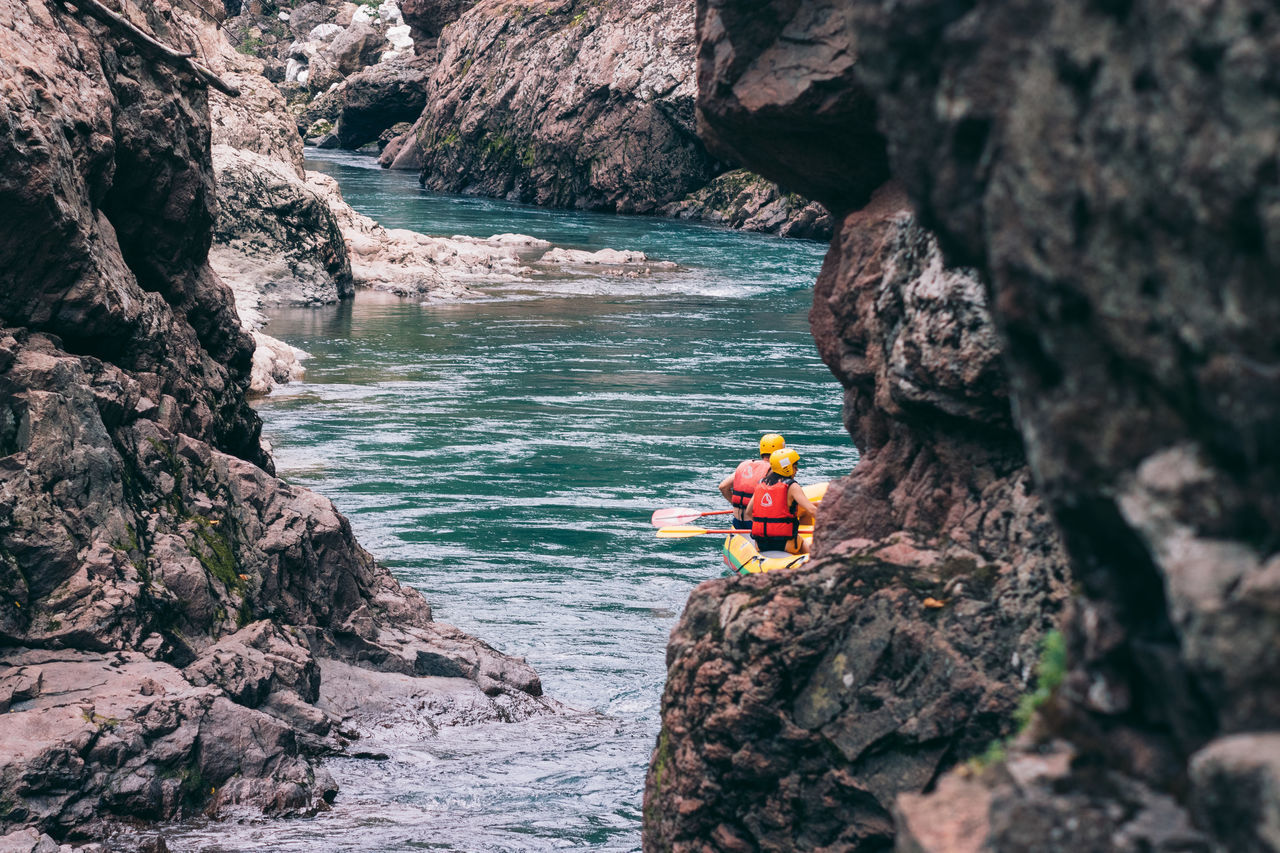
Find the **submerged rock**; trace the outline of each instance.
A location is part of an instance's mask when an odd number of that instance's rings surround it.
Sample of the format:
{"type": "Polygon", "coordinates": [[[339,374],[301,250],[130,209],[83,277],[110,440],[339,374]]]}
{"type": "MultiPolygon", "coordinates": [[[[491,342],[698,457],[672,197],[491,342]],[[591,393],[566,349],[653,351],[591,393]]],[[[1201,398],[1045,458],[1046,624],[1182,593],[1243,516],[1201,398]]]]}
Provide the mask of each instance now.
{"type": "Polygon", "coordinates": [[[735,170],[719,176],[705,187],[679,201],[666,205],[659,211],[660,215],[718,223],[743,230],[777,234],[788,237],[829,240],[833,232],[831,215],[820,204],[783,191],[775,184],[744,170],[735,170]]]}

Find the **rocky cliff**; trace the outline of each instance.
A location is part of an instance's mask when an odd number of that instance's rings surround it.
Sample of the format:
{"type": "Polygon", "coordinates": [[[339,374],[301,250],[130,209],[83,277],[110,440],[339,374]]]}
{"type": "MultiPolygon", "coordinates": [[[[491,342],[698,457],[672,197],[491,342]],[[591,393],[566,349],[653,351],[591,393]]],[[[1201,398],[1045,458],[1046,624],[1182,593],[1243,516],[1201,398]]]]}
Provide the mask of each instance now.
{"type": "Polygon", "coordinates": [[[342,746],[337,705],[316,706],[327,691],[318,664],[331,658],[376,671],[461,678],[491,703],[534,703],[540,688],[533,670],[432,619],[422,596],[401,586],[354,541],[348,524],[327,500],[276,480],[245,397],[252,344],[235,317],[230,292],[210,271],[207,258],[214,218],[207,69],[183,55],[197,46],[181,9],[162,3],[108,7],[5,0],[0,6],[0,211],[0,611],[0,833],[28,824],[63,838],[91,834],[91,821],[114,817],[165,818],[235,802],[274,812],[322,807],[335,791],[316,756],[342,746]]]}
{"type": "Polygon", "coordinates": [[[811,323],[819,351],[845,389],[844,420],[863,458],[852,475],[834,483],[821,507],[814,557],[803,571],[706,582],[694,592],[669,645],[662,732],[649,769],[645,810],[645,849],[885,849],[894,839],[893,807],[899,793],[927,790],[945,770],[1014,731],[1014,711],[1033,686],[1042,640],[1058,621],[1070,584],[1065,555],[1035,487],[1010,407],[1009,384],[987,295],[974,270],[952,266],[919,222],[901,186],[889,180],[884,140],[873,129],[874,107],[860,89],[848,94],[848,31],[814,9],[787,16],[794,4],[754,7],[715,3],[699,5],[699,123],[713,151],[728,147],[767,177],[805,188],[837,214],[838,228],[816,288],[811,323]]]}
{"type": "Polygon", "coordinates": [[[1184,835],[1188,813],[1205,843],[1233,850],[1274,849],[1279,709],[1274,676],[1277,644],[1275,532],[1280,529],[1276,457],[1269,449],[1278,424],[1275,275],[1280,98],[1274,89],[1280,17],[1269,4],[1242,2],[1171,6],[1144,2],[1071,6],[1047,3],[950,7],[934,3],[906,18],[878,3],[850,3],[850,23],[858,33],[859,80],[877,103],[894,167],[953,255],[982,265],[1008,348],[1009,371],[1031,462],[1060,526],[1081,588],[1068,627],[1071,669],[1042,735],[1064,739],[1067,760],[1037,781],[998,792],[1002,808],[1036,816],[1020,827],[993,819],[986,842],[993,849],[1017,849],[1025,832],[1043,832],[1061,850],[1103,842],[1115,850],[1159,849],[1184,835]]]}
{"type": "MultiPolygon", "coordinates": [[[[805,191],[805,176],[833,186],[821,199],[839,210],[862,205],[869,188],[891,171],[944,250],[945,264],[974,266],[983,285],[1015,426],[1042,502],[1056,521],[1077,591],[1066,612],[1066,677],[1006,759],[977,775],[954,772],[941,779],[933,796],[900,796],[897,817],[900,850],[1275,850],[1280,702],[1275,698],[1277,467],[1266,437],[1277,432],[1274,269],[1279,104],[1273,84],[1280,15],[1263,3],[1161,4],[778,2],[754,6],[705,0],[699,4],[700,104],[708,139],[736,150],[755,169],[805,191]],[[783,130],[789,104],[808,106],[808,127],[825,126],[846,146],[881,132],[880,151],[847,148],[842,159],[783,130]]],[[[873,336],[883,304],[867,302],[841,322],[838,280],[826,306],[815,302],[815,334],[830,363],[824,328],[842,335],[855,440],[892,447],[905,437],[894,414],[942,402],[911,375],[929,363],[915,334],[898,356],[873,336]],[[898,392],[856,378],[880,372],[908,381],[898,392]]],[[[650,820],[645,843],[655,850],[681,843],[679,802],[660,797],[683,755],[704,770],[689,794],[751,791],[759,826],[805,825],[752,786],[732,786],[735,753],[703,748],[690,733],[667,731],[650,772],[649,798],[676,828],[650,820]]],[[[846,551],[824,529],[834,514],[851,530],[894,523],[893,505],[937,519],[929,492],[909,487],[939,438],[916,423],[910,431],[929,440],[892,467],[870,455],[848,484],[875,481],[890,499],[876,510],[864,489],[844,487],[825,508],[818,566],[846,551]]],[[[665,720],[729,683],[707,662],[694,684],[679,680],[691,664],[676,633],[665,720]]],[[[838,237],[823,278],[860,256],[862,235],[838,237]]],[[[802,692],[789,688],[763,711],[792,713],[802,692]]],[[[862,769],[847,775],[849,789],[870,789],[876,776],[862,769]]],[[[805,627],[769,642],[800,645],[815,634],[805,627]]],[[[949,359],[930,367],[963,374],[974,365],[949,359]]],[[[713,849],[748,849],[726,830],[713,849]]],[[[774,739],[797,736],[789,726],[770,722],[774,739]]],[[[922,340],[956,340],[965,324],[922,340]]],[[[799,764],[783,761],[767,777],[773,782],[799,764]]],[[[990,529],[1000,541],[1019,541],[1017,532],[990,529]]],[[[820,768],[841,767],[843,757],[828,753],[820,768]]],[[[1033,525],[1023,542],[1048,541],[1033,525]]],[[[717,593],[727,613],[730,583],[717,593]]],[[[855,821],[865,800],[845,806],[855,821]]]]}
{"type": "Polygon", "coordinates": [[[438,64],[427,84],[426,110],[390,165],[418,169],[424,185],[436,190],[475,193],[546,205],[647,213],[704,185],[719,170],[694,133],[693,24],[690,4],[669,0],[587,3],[570,0],[485,0],[469,8],[440,34],[438,64]]]}

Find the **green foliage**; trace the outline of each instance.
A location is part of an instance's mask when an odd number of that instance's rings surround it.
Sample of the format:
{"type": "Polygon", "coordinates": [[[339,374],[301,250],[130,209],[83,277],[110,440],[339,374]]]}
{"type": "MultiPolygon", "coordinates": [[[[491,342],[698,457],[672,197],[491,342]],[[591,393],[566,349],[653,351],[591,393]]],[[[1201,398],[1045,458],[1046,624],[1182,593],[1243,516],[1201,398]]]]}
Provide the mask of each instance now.
{"type": "Polygon", "coordinates": [[[253,56],[257,56],[261,50],[266,46],[261,38],[249,36],[241,41],[236,47],[236,51],[242,54],[253,56]]]}
{"type": "Polygon", "coordinates": [[[1044,637],[1041,644],[1041,656],[1036,667],[1036,689],[1022,697],[1014,717],[1019,732],[1024,731],[1031,721],[1037,710],[1045,704],[1065,679],[1067,668],[1066,648],[1065,639],[1059,630],[1053,630],[1044,637]]]}
{"type": "Polygon", "coordinates": [[[214,529],[210,521],[196,517],[191,520],[196,521],[195,532],[199,543],[188,543],[189,551],[211,575],[221,581],[229,591],[239,590],[242,585],[238,571],[238,566],[233,547],[226,536],[214,529]]]}
{"type": "Polygon", "coordinates": [[[1021,698],[1013,716],[1016,727],[1014,734],[1009,737],[992,741],[981,755],[970,760],[968,766],[975,773],[1004,760],[1007,754],[1008,744],[1026,731],[1038,710],[1048,702],[1065,678],[1067,670],[1066,642],[1061,632],[1055,629],[1046,634],[1041,642],[1041,656],[1035,668],[1036,688],[1021,698]]]}
{"type": "Polygon", "coordinates": [[[310,139],[321,137],[326,135],[332,132],[334,128],[333,122],[326,119],[318,119],[311,124],[304,135],[305,138],[310,139]]]}

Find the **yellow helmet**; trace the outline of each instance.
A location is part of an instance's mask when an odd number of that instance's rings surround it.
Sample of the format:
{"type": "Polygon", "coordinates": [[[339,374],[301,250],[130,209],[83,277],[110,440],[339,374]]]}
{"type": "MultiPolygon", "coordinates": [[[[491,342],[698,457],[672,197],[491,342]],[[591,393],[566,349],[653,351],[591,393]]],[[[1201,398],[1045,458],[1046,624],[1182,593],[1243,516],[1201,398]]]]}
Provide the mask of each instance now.
{"type": "Polygon", "coordinates": [[[772,471],[784,477],[794,477],[797,469],[800,457],[794,449],[788,448],[782,448],[772,452],[769,458],[770,466],[772,471]]]}
{"type": "Polygon", "coordinates": [[[759,451],[761,455],[767,455],[786,446],[785,441],[782,435],[774,433],[763,435],[759,442],[759,451]]]}

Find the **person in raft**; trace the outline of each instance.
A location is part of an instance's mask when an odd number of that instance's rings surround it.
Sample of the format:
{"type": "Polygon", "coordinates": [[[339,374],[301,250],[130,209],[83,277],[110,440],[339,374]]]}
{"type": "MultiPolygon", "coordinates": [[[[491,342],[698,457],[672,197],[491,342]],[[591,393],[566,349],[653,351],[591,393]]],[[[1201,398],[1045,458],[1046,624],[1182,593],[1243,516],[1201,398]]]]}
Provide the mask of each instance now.
{"type": "Polygon", "coordinates": [[[763,435],[759,442],[759,457],[741,462],[732,474],[725,478],[719,485],[720,492],[733,508],[733,529],[749,530],[751,524],[746,515],[746,509],[760,480],[770,472],[769,458],[771,453],[785,447],[785,441],[782,435],[774,433],[763,435]]]}
{"type": "Polygon", "coordinates": [[[794,554],[808,553],[810,544],[799,537],[799,527],[802,522],[815,524],[817,508],[805,495],[803,488],[794,480],[800,458],[795,449],[785,448],[773,452],[769,458],[771,471],[760,481],[746,511],[746,516],[751,522],[751,533],[760,551],[784,551],[794,554]]]}

